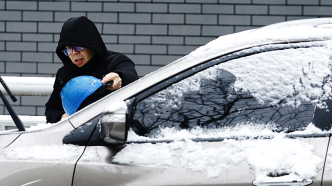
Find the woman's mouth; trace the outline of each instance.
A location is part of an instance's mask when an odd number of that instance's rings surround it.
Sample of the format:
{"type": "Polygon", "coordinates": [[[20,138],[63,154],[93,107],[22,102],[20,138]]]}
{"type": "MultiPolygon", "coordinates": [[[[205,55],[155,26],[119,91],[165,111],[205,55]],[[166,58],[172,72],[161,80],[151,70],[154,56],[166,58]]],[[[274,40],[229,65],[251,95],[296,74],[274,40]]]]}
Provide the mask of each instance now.
{"type": "Polygon", "coordinates": [[[74,60],[76,61],[74,62],[78,63],[82,63],[83,62],[83,58],[79,58],[74,60]]]}

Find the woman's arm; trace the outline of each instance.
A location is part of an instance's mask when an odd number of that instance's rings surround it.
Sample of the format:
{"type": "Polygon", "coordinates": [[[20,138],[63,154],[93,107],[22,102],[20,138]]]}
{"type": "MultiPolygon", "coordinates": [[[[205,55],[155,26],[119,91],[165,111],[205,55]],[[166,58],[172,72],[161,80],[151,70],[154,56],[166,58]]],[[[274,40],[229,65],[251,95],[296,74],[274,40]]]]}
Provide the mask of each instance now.
{"type": "Polygon", "coordinates": [[[106,74],[102,80],[103,84],[112,80],[115,83],[107,89],[111,90],[115,90],[125,86],[138,79],[138,76],[135,67],[134,63],[126,56],[122,54],[118,53],[117,53],[110,56],[109,56],[108,60],[108,64],[107,68],[108,74],[106,74]]]}

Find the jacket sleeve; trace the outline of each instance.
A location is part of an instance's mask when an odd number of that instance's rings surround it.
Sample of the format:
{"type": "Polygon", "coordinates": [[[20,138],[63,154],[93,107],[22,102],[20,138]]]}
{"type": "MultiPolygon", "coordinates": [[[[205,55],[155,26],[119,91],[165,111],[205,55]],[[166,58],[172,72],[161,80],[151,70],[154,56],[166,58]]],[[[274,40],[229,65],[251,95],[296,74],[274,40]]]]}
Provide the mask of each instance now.
{"type": "Polygon", "coordinates": [[[107,59],[111,61],[107,67],[107,72],[114,72],[118,74],[122,80],[122,87],[127,85],[138,79],[137,70],[136,72],[135,66],[131,59],[124,55],[119,53],[115,54],[117,55],[111,57],[107,59]]]}
{"type": "Polygon", "coordinates": [[[48,101],[45,105],[46,106],[45,113],[47,123],[55,123],[61,120],[61,117],[65,112],[62,106],[62,101],[60,95],[61,87],[58,81],[57,82],[59,72],[60,70],[57,73],[53,88],[53,91],[48,101]]]}

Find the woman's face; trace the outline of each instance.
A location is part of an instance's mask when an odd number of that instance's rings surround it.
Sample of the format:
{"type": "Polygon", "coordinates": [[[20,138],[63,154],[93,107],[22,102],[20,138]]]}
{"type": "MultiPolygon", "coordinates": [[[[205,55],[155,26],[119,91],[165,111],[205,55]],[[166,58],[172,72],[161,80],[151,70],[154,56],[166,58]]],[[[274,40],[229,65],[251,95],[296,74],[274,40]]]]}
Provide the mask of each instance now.
{"type": "MultiPolygon", "coordinates": [[[[94,56],[95,53],[96,52],[88,48],[85,48],[81,51],[76,51],[73,47],[73,54],[71,55],[69,55],[69,57],[74,64],[79,67],[81,67],[87,63],[88,63],[90,59],[94,56]]],[[[66,48],[71,48],[74,46],[66,46],[66,48]]]]}

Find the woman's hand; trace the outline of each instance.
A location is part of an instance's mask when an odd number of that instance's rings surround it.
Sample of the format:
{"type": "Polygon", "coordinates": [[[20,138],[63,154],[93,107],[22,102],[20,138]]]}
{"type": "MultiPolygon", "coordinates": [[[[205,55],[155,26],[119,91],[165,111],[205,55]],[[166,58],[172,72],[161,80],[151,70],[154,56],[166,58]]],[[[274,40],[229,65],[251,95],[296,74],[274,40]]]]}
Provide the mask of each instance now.
{"type": "Polygon", "coordinates": [[[112,86],[108,86],[107,89],[110,90],[116,90],[122,87],[122,80],[118,74],[113,72],[112,72],[108,74],[102,79],[102,84],[104,84],[112,80],[113,80],[113,84],[112,86]]]}
{"type": "Polygon", "coordinates": [[[68,117],[68,115],[66,113],[61,116],[61,120],[68,117]]]}

